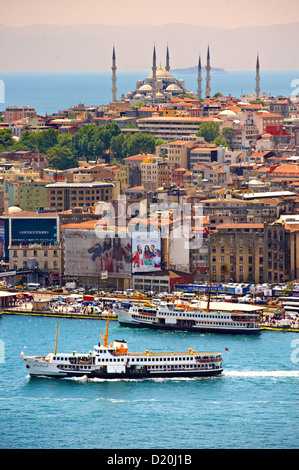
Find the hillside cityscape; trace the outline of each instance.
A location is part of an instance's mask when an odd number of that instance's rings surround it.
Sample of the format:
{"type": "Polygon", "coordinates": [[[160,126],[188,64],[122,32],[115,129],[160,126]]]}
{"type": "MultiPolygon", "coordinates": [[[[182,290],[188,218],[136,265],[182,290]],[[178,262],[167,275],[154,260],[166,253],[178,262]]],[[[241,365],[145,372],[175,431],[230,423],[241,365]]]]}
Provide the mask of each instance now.
{"type": "MultiPolygon", "coordinates": [[[[1,174],[1,226],[2,240],[1,277],[16,285],[34,279],[45,287],[65,284],[70,279],[87,288],[99,288],[105,271],[105,287],[123,290],[130,288],[146,291],[173,290],[174,285],[208,282],[221,283],[277,284],[292,283],[298,279],[299,207],[299,139],[298,96],[269,96],[260,90],[260,64],[257,56],[254,92],[239,98],[218,93],[211,96],[211,61],[209,47],[207,51],[205,83],[202,78],[202,58],[198,63],[197,93],[187,90],[183,79],[176,79],[170,70],[170,54],[167,46],[164,68],[158,66],[154,46],[152,70],[148,77],[137,82],[136,89],[117,97],[117,63],[115,46],[112,55],[112,92],[110,104],[90,107],[80,104],[54,114],[41,116],[30,106],[10,106],[4,110],[0,124],[1,174]],[[130,226],[134,223],[134,231],[157,232],[161,261],[152,271],[148,265],[134,273],[129,265],[118,270],[92,262],[74,241],[83,236],[86,250],[91,250],[92,239],[103,238],[99,230],[117,233],[116,227],[132,238],[130,226]],[[188,233],[172,236],[185,216],[188,205],[188,233]],[[119,212],[119,198],[125,198],[124,219],[119,212]],[[143,225],[150,216],[155,217],[155,228],[143,225]],[[104,222],[111,207],[115,216],[113,221],[104,222]],[[200,220],[196,215],[199,205],[201,209],[200,220]]],[[[134,256],[131,240],[127,239],[130,257],[134,256]]]]}
{"type": "Polygon", "coordinates": [[[203,449],[298,449],[299,309],[299,76],[298,61],[299,1],[285,0],[283,4],[269,0],[199,2],[188,0],[182,5],[169,0],[142,5],[138,0],[106,2],[95,0],[53,0],[44,4],[38,0],[2,2],[0,32],[0,327],[1,449],[97,449],[98,462],[106,466],[126,465],[144,469],[154,466],[187,466],[201,463],[203,449]]]}

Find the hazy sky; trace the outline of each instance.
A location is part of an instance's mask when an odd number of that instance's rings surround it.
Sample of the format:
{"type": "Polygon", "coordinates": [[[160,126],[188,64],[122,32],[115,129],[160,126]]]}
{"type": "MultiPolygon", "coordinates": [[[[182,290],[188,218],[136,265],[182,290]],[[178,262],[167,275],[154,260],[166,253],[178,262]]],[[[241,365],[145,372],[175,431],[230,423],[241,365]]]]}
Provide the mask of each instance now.
{"type": "Polygon", "coordinates": [[[299,21],[299,0],[179,0],[151,0],[147,1],[135,0],[16,0],[10,2],[5,0],[0,0],[0,24],[17,27],[33,24],[61,24],[65,25],[80,24],[96,24],[118,25],[125,24],[144,24],[157,25],[173,23],[181,23],[232,28],[242,26],[257,26],[286,23],[299,21]]]}

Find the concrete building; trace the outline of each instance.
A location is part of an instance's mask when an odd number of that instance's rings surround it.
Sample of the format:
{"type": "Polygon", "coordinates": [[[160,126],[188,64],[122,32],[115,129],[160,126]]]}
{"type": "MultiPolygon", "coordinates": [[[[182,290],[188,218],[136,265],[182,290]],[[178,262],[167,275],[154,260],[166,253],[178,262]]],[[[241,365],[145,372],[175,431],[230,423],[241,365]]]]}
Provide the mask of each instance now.
{"type": "Polygon", "coordinates": [[[62,182],[49,184],[46,186],[47,190],[47,208],[59,211],[65,211],[75,206],[82,207],[92,207],[99,201],[111,201],[113,198],[114,183],[109,183],[101,182],[72,183],[66,183],[62,182]]]}
{"type": "Polygon", "coordinates": [[[289,270],[290,266],[289,232],[284,229],[284,227],[278,228],[272,225],[267,225],[263,223],[257,224],[248,223],[244,224],[238,224],[224,224],[218,225],[215,232],[210,235],[210,264],[212,276],[212,280],[216,282],[226,282],[273,283],[286,282],[291,279],[289,270]]]}

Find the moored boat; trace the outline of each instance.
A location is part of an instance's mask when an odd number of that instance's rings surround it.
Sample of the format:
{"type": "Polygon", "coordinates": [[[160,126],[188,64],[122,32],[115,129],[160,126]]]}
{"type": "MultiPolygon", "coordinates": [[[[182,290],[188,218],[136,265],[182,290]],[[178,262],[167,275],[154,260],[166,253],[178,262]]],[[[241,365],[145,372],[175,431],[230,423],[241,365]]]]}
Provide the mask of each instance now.
{"type": "Polygon", "coordinates": [[[255,305],[244,305],[226,302],[213,302],[197,301],[179,305],[171,302],[158,305],[133,305],[128,308],[124,306],[114,307],[114,311],[117,317],[119,322],[122,326],[141,327],[176,330],[188,330],[196,332],[207,332],[244,334],[257,333],[261,331],[261,316],[263,308],[255,305]]]}
{"type": "Polygon", "coordinates": [[[129,352],[127,343],[123,341],[115,341],[108,346],[108,334],[109,316],[108,316],[106,333],[100,336],[104,341],[95,345],[93,351],[84,354],[75,352],[69,353],[57,353],[58,324],[55,349],[54,353],[49,352],[48,356],[32,356],[21,353],[21,357],[31,377],[38,377],[43,376],[56,378],[71,377],[81,377],[105,379],[131,379],[185,377],[199,377],[219,375],[223,371],[221,352],[197,352],[190,348],[187,352],[154,352],[147,350],[141,353],[129,352]]]}

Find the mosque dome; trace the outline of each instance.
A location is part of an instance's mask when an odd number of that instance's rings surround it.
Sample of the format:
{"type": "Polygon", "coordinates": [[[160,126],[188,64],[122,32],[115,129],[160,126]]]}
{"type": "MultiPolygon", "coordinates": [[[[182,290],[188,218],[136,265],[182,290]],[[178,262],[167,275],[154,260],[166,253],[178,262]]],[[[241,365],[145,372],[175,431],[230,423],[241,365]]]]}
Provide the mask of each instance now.
{"type": "Polygon", "coordinates": [[[137,94],[133,97],[136,99],[142,99],[143,97],[143,95],[139,93],[135,93],[137,94]]]}
{"type": "Polygon", "coordinates": [[[22,212],[22,209],[20,207],[16,206],[11,206],[10,208],[9,206],[8,213],[11,214],[22,212]]]}
{"type": "Polygon", "coordinates": [[[163,93],[158,92],[157,94],[156,92],[156,98],[164,98],[164,97],[163,93]]]}
{"type": "Polygon", "coordinates": [[[222,110],[218,115],[218,117],[225,117],[229,120],[234,120],[238,119],[238,117],[236,113],[230,110],[222,110]]]}
{"type": "Polygon", "coordinates": [[[166,89],[168,91],[182,92],[183,91],[179,86],[175,84],[170,84],[172,85],[168,85],[166,89]]]}
{"type": "Polygon", "coordinates": [[[141,86],[138,90],[139,91],[147,92],[152,91],[152,86],[148,84],[145,84],[141,86]]]}
{"type": "MultiPolygon", "coordinates": [[[[164,69],[160,66],[156,71],[156,78],[159,79],[163,80],[164,79],[174,79],[173,75],[171,73],[164,69]]],[[[153,79],[153,75],[152,71],[148,77],[149,78],[153,79]]]]}

